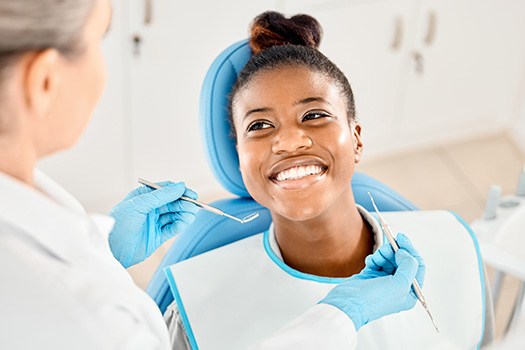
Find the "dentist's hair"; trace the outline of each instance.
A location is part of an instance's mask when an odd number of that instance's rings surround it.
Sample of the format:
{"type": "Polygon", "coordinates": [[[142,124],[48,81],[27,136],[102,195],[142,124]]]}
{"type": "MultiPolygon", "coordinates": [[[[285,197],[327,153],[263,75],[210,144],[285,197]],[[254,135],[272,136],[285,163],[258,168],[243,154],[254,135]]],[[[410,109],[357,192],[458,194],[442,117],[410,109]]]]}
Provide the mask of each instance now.
{"type": "Polygon", "coordinates": [[[4,82],[9,76],[10,68],[20,56],[26,53],[50,48],[54,48],[67,57],[73,57],[83,49],[81,39],[82,31],[96,0],[0,0],[0,94],[4,82]]]}
{"type": "Polygon", "coordinates": [[[316,72],[322,73],[338,86],[342,95],[346,99],[347,115],[350,124],[355,118],[355,105],[353,93],[347,78],[337,66],[318,50],[322,37],[322,27],[316,19],[308,15],[302,14],[287,18],[279,12],[269,11],[263,13],[255,18],[251,25],[250,45],[253,55],[240,73],[230,95],[229,108],[231,124],[235,134],[235,129],[232,119],[233,107],[236,95],[251,82],[254,77],[259,73],[287,66],[293,67],[302,66],[316,72]]]}

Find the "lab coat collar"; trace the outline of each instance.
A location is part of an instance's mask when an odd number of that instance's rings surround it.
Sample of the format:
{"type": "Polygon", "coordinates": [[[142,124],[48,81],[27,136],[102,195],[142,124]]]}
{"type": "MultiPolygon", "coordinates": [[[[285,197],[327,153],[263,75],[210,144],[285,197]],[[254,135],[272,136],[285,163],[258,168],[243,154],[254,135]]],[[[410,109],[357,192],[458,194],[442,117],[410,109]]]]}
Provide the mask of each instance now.
{"type": "MultiPolygon", "coordinates": [[[[373,215],[360,205],[356,204],[359,213],[365,222],[369,224],[371,228],[372,233],[374,237],[374,242],[373,251],[375,252],[383,243],[383,233],[380,225],[373,215]]],[[[283,260],[281,252],[275,237],[274,226],[273,222],[272,222],[269,229],[269,241],[270,247],[275,254],[279,259],[283,260]]]]}
{"type": "Polygon", "coordinates": [[[66,262],[73,262],[88,251],[90,247],[107,244],[107,236],[112,226],[111,220],[98,218],[94,220],[88,216],[79,202],[69,193],[40,171],[35,170],[34,180],[36,189],[20,181],[0,172],[0,220],[12,226],[26,235],[55,256],[66,262]],[[99,229],[100,223],[105,226],[103,230],[99,229]]]}

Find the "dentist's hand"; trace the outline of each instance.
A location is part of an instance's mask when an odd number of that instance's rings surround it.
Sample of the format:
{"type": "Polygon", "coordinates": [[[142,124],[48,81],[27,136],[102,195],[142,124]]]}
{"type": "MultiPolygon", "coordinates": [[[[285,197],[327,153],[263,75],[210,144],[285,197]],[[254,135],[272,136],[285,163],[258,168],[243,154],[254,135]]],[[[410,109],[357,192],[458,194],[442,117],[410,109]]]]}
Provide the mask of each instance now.
{"type": "Polygon", "coordinates": [[[197,199],[197,194],[186,187],[184,183],[161,182],[162,189],[154,190],[144,186],[140,187],[129,193],[125,199],[114,207],[110,214],[115,220],[115,225],[109,236],[109,243],[114,256],[123,266],[127,268],[144,260],[152,254],[161,244],[186,228],[193,220],[198,209],[196,205],[179,199],[182,195],[197,199]]]}
{"type": "Polygon", "coordinates": [[[357,331],[362,326],[374,320],[384,316],[413,308],[416,304],[417,298],[411,286],[415,277],[422,288],[426,268],[423,260],[417,252],[408,238],[403,234],[398,234],[396,240],[400,248],[395,254],[391,244],[384,244],[373,254],[368,256],[365,261],[365,268],[358,274],[351,277],[334,288],[321,302],[335,306],[348,315],[353,322],[357,331]]]}

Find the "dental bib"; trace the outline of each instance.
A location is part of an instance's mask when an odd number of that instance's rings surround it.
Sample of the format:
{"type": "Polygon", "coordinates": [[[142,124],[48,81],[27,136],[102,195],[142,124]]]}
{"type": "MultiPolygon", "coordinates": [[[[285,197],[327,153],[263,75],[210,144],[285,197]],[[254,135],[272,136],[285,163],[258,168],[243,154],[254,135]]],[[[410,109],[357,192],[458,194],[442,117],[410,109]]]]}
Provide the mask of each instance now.
{"type": "MultiPolygon", "coordinates": [[[[166,273],[192,347],[196,349],[246,349],[262,340],[318,303],[338,283],[345,279],[323,277],[306,274],[286,266],[271,249],[267,231],[178,263],[167,268],[166,273]]],[[[411,240],[427,264],[423,292],[441,333],[437,333],[419,301],[413,309],[381,318],[361,327],[357,334],[358,342],[357,349],[377,350],[392,349],[472,349],[478,348],[483,336],[485,305],[484,285],[481,261],[477,244],[472,232],[464,222],[453,214],[445,211],[406,211],[383,213],[393,232],[404,232],[411,240]]]]}

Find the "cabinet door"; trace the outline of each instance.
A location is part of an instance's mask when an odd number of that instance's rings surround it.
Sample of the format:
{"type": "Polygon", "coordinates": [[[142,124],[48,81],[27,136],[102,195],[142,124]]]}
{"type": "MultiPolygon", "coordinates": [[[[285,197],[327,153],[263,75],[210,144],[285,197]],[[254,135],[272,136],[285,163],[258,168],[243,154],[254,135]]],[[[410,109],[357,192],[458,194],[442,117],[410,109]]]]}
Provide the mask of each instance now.
{"type": "Polygon", "coordinates": [[[144,177],[154,181],[164,179],[183,181],[203,195],[221,191],[210,171],[203,151],[199,120],[199,98],[202,82],[207,71],[215,57],[228,46],[247,37],[249,24],[256,15],[272,7],[272,2],[235,0],[223,1],[196,0],[192,1],[157,0],[152,1],[130,1],[130,20],[131,32],[139,38],[140,43],[132,57],[131,82],[131,107],[133,123],[133,173],[135,177],[144,177]],[[149,17],[147,4],[151,5],[149,17]]]}
{"type": "Polygon", "coordinates": [[[412,63],[406,101],[405,118],[402,122],[405,127],[406,136],[423,139],[439,136],[458,136],[502,128],[508,124],[516,106],[520,82],[524,75],[525,61],[525,2],[516,0],[423,0],[418,19],[418,27],[411,55],[412,63]],[[414,59],[417,55],[421,61],[420,72],[414,59]]]}
{"type": "Polygon", "coordinates": [[[318,19],[324,30],[324,35],[320,50],[342,69],[349,80],[354,92],[358,119],[362,124],[366,152],[375,153],[390,147],[387,137],[392,137],[397,131],[399,115],[406,86],[406,73],[409,68],[409,62],[406,57],[409,44],[413,41],[414,13],[416,9],[415,2],[410,0],[358,1],[305,1],[290,0],[285,2],[286,14],[307,13],[318,19]]]}

